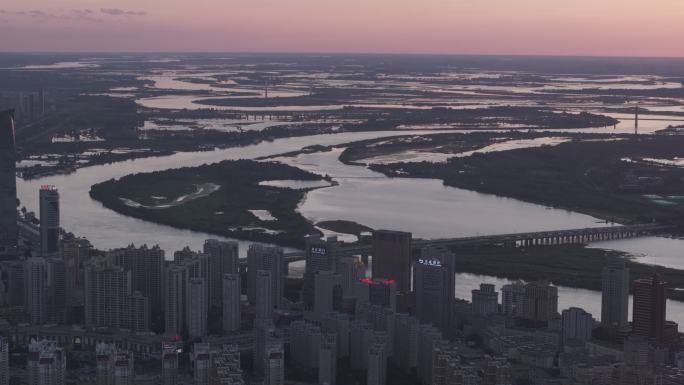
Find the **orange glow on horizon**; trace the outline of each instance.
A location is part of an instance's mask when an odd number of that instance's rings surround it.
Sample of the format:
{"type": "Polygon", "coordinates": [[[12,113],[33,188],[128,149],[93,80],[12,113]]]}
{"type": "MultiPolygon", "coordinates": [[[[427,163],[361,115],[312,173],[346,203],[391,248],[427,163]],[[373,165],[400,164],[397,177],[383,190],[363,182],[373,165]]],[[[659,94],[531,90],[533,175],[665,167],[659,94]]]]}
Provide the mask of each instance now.
{"type": "Polygon", "coordinates": [[[346,0],[199,0],[195,2],[175,0],[60,0],[57,8],[52,0],[7,0],[0,9],[0,51],[132,51],[277,52],[342,52],[481,54],[593,55],[602,56],[684,56],[684,45],[679,41],[684,34],[684,3],[680,0],[654,0],[650,2],[631,0],[576,0],[568,2],[554,2],[546,0],[346,0]]]}

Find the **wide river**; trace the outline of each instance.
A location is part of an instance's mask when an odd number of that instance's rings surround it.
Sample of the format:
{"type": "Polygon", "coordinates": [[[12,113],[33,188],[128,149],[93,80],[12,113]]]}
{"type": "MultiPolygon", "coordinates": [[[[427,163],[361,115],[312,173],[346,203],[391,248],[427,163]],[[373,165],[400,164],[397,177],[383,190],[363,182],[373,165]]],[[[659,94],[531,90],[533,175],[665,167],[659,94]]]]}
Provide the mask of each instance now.
{"type": "MultiPolygon", "coordinates": [[[[418,237],[428,238],[600,226],[606,225],[589,216],[445,186],[438,180],[389,178],[360,166],[347,166],[337,160],[337,151],[304,155],[284,161],[318,173],[331,175],[339,185],[312,191],[300,206],[301,213],[311,220],[334,219],[349,219],[377,228],[387,228],[411,231],[418,237]]],[[[70,175],[57,175],[30,181],[18,180],[18,194],[21,201],[29,210],[37,211],[39,186],[45,184],[55,185],[60,190],[62,226],[75,234],[88,238],[95,247],[104,249],[122,247],[131,244],[159,244],[169,255],[187,245],[198,250],[205,239],[216,236],[204,233],[178,229],[125,216],[107,209],[89,197],[90,186],[103,181],[133,173],[147,172],[212,163],[228,159],[253,158],[296,150],[313,144],[330,145],[400,134],[405,135],[420,132],[396,131],[330,134],[282,139],[249,146],[202,152],[183,152],[169,156],[140,159],[80,169],[70,175]]],[[[568,288],[561,288],[560,292],[562,308],[573,305],[586,308],[596,317],[600,316],[600,292],[568,288]]],[[[657,256],[647,258],[647,262],[682,267],[674,251],[681,245],[680,241],[648,237],[647,242],[657,245],[657,256]]],[[[458,274],[456,295],[469,300],[471,290],[484,281],[500,284],[507,282],[495,278],[458,274]]],[[[670,301],[669,318],[678,322],[684,322],[684,303],[670,301]]],[[[640,253],[641,240],[630,240],[627,248],[640,253]]],[[[247,242],[240,241],[240,249],[243,257],[247,248],[247,242]]],[[[620,248],[621,242],[608,244],[612,248],[620,248]]]]}

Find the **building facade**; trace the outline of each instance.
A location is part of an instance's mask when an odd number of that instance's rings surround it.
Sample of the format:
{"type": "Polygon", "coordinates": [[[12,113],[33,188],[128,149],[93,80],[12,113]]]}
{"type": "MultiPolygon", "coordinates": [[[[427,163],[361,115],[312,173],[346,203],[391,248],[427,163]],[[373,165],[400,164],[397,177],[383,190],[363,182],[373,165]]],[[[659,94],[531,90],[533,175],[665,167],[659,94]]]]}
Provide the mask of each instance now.
{"type": "Polygon", "coordinates": [[[0,111],[0,256],[16,257],[16,248],[18,244],[17,205],[16,174],[16,160],[15,139],[14,114],[12,110],[0,111]]]}
{"type": "Polygon", "coordinates": [[[372,276],[376,279],[391,279],[397,281],[397,289],[401,292],[407,292],[411,291],[411,270],[412,258],[411,254],[412,248],[412,234],[407,232],[384,230],[378,230],[373,232],[373,257],[372,276]]]}
{"type": "Polygon", "coordinates": [[[60,217],[59,192],[55,186],[47,185],[42,185],[39,191],[40,219],[41,253],[42,257],[53,257],[59,255],[60,217]]]}

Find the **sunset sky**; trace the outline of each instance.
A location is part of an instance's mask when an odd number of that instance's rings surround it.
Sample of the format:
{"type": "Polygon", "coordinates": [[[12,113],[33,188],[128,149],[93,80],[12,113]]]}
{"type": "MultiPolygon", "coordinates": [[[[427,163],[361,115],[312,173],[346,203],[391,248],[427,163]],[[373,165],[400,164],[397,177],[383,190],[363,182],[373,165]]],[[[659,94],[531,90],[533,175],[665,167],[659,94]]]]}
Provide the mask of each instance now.
{"type": "Polygon", "coordinates": [[[669,56],[684,57],[684,0],[347,0],[20,0],[5,0],[0,3],[0,51],[214,51],[237,52],[348,52],[399,53],[490,54],[591,55],[616,56],[669,56]]]}

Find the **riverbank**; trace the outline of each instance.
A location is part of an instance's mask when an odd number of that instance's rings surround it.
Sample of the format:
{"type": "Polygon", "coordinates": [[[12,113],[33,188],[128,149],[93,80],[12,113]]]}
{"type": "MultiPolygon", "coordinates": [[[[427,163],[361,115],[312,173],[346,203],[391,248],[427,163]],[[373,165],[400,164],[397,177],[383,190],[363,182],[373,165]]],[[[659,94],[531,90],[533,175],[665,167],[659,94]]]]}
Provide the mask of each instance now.
{"type": "Polygon", "coordinates": [[[653,221],[680,224],[684,207],[678,197],[684,196],[684,168],[674,167],[648,161],[643,159],[672,159],[681,155],[681,150],[684,146],[684,136],[623,137],[619,140],[573,141],[552,146],[477,154],[467,157],[454,157],[443,163],[416,162],[412,163],[372,164],[370,168],[391,177],[406,177],[440,179],[445,185],[517,199],[524,201],[583,213],[612,222],[627,223],[648,223],[653,221]]]}
{"type": "Polygon", "coordinates": [[[599,291],[602,287],[602,269],[613,259],[624,258],[630,271],[630,281],[639,278],[651,276],[655,274],[668,283],[668,298],[684,302],[684,293],[679,289],[684,288],[684,270],[674,269],[640,263],[638,259],[619,251],[589,248],[579,245],[559,245],[527,248],[518,247],[514,248],[491,247],[469,250],[460,249],[455,252],[455,263],[457,272],[492,276],[514,280],[534,281],[543,277],[557,285],[599,291]]]}

